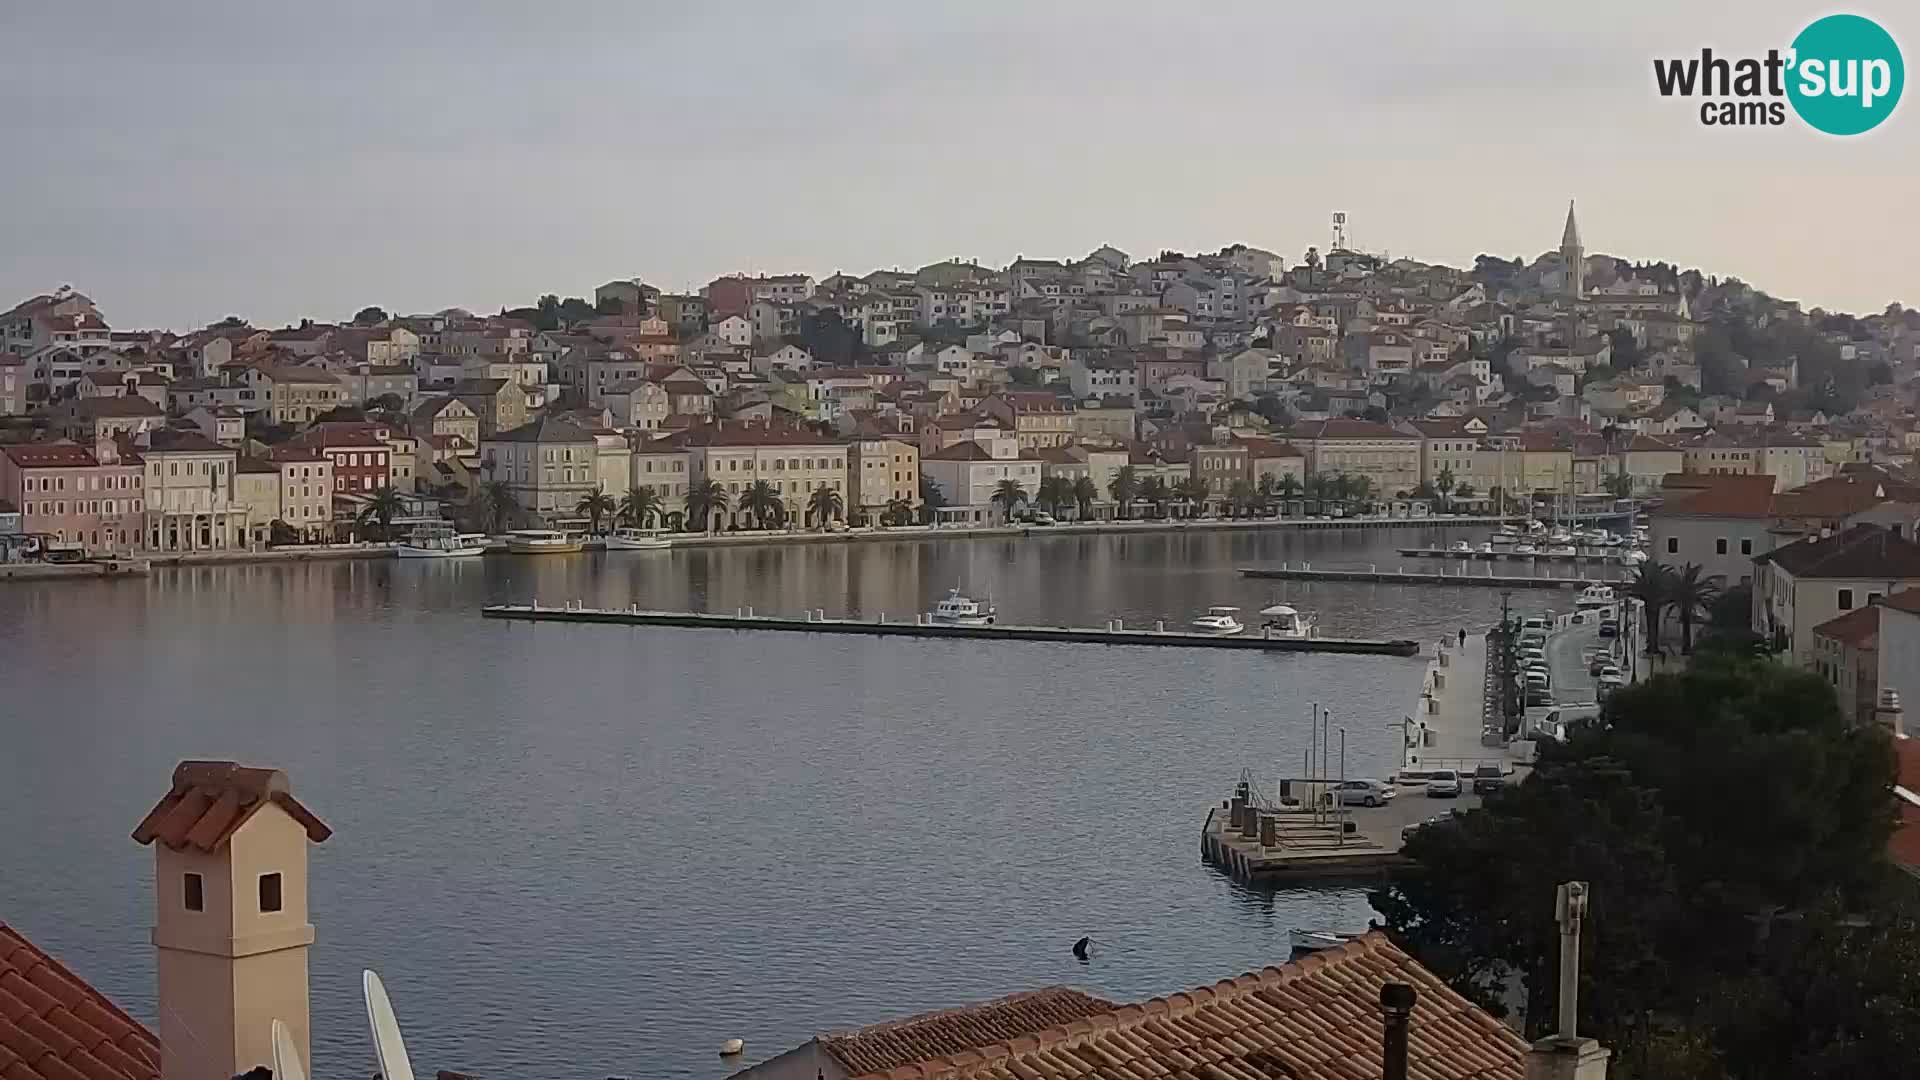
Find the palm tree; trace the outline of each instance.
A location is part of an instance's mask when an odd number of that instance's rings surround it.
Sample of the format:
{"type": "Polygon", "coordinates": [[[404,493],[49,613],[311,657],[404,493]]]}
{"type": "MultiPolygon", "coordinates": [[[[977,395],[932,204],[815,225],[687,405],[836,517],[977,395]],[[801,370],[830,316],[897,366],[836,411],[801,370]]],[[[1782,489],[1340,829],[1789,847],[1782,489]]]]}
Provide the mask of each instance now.
{"type": "Polygon", "coordinates": [[[717,480],[707,480],[691,486],[686,497],[687,514],[691,519],[697,531],[707,531],[709,515],[726,513],[729,508],[729,497],[727,491],[717,480]]]}
{"type": "Polygon", "coordinates": [[[840,493],[823,483],[808,496],[808,512],[816,526],[824,529],[829,521],[840,518],[844,511],[844,502],[840,493]]]}
{"type": "Polygon", "coordinates": [[[477,502],[489,527],[489,532],[495,534],[504,532],[520,509],[511,487],[506,481],[494,480],[485,484],[480,490],[477,502]]]}
{"type": "Polygon", "coordinates": [[[665,519],[665,502],[651,485],[642,485],[631,489],[621,501],[616,512],[619,520],[634,528],[647,528],[655,518],[665,519]]]}
{"type": "Polygon", "coordinates": [[[1457,486],[1455,475],[1449,467],[1443,467],[1434,479],[1433,488],[1439,498],[1443,510],[1449,507],[1451,497],[1457,486]]]}
{"type": "Polygon", "coordinates": [[[1622,499],[1631,497],[1634,487],[1632,476],[1622,471],[1608,478],[1605,483],[1606,490],[1616,498],[1622,499]]]}
{"type": "Polygon", "coordinates": [[[1244,513],[1250,516],[1253,512],[1257,503],[1261,499],[1261,495],[1250,481],[1243,479],[1237,479],[1230,484],[1227,496],[1228,503],[1232,516],[1239,517],[1244,513]]]}
{"type": "Polygon", "coordinates": [[[1151,517],[1164,517],[1166,504],[1173,498],[1173,492],[1160,476],[1155,475],[1147,478],[1139,487],[1139,498],[1149,504],[1151,517]]]}
{"type": "Polygon", "coordinates": [[[1358,475],[1356,476],[1343,476],[1345,491],[1345,498],[1350,502],[1352,510],[1363,511],[1369,509],[1377,493],[1373,481],[1368,476],[1358,475]]]}
{"type": "Polygon", "coordinates": [[[914,513],[912,502],[903,498],[893,498],[887,503],[881,514],[880,523],[887,526],[903,526],[912,524],[914,513]]]}
{"type": "Polygon", "coordinates": [[[1061,515],[1063,507],[1073,501],[1072,485],[1064,476],[1054,475],[1042,479],[1036,491],[1036,502],[1047,510],[1049,514],[1057,517],[1061,515]]]}
{"type": "Polygon", "coordinates": [[[1120,467],[1110,481],[1108,487],[1109,493],[1118,508],[1119,516],[1124,519],[1130,516],[1131,504],[1140,492],[1140,485],[1133,465],[1120,467]]]}
{"type": "Polygon", "coordinates": [[[994,493],[990,498],[990,502],[1001,509],[1005,520],[1010,520],[1018,507],[1027,502],[1029,497],[1023,485],[1017,480],[1009,478],[999,481],[996,485],[994,493]]]}
{"type": "Polygon", "coordinates": [[[766,529],[770,520],[777,524],[784,514],[784,506],[776,488],[770,481],[756,480],[742,493],[736,508],[738,512],[751,515],[757,528],[766,529]]]}
{"type": "Polygon", "coordinates": [[[1649,561],[1639,565],[1627,588],[1627,594],[1641,602],[1646,635],[1646,652],[1651,655],[1658,651],[1660,631],[1665,609],[1670,599],[1670,580],[1672,576],[1670,569],[1662,564],[1649,561]]]}
{"type": "Polygon", "coordinates": [[[1304,491],[1304,487],[1300,479],[1290,472],[1280,477],[1276,487],[1276,493],[1283,502],[1290,502],[1299,498],[1304,491]]]}
{"type": "Polygon", "coordinates": [[[939,483],[923,475],[919,483],[921,503],[921,513],[923,524],[933,524],[937,510],[948,503],[939,483]]]}
{"type": "Polygon", "coordinates": [[[1199,478],[1190,476],[1174,486],[1173,494],[1186,505],[1186,516],[1191,517],[1207,502],[1211,494],[1210,490],[1206,482],[1199,478]]]}
{"type": "Polygon", "coordinates": [[[1471,485],[1462,481],[1456,485],[1453,493],[1453,497],[1463,500],[1473,499],[1477,493],[1471,485]]]}
{"type": "Polygon", "coordinates": [[[391,486],[383,486],[372,494],[358,517],[358,523],[362,526],[377,525],[381,540],[389,539],[393,518],[405,512],[405,507],[400,497],[391,486]]]}
{"type": "Polygon", "coordinates": [[[603,491],[596,490],[583,497],[575,506],[575,513],[588,516],[590,524],[590,533],[599,534],[602,519],[612,516],[619,508],[613,497],[603,491]]]}
{"type": "Polygon", "coordinates": [[[1687,564],[1679,573],[1670,575],[1668,598],[1678,611],[1682,632],[1682,654],[1691,654],[1692,632],[1695,617],[1708,609],[1719,596],[1724,579],[1722,575],[1702,576],[1702,568],[1697,564],[1687,564]]]}
{"type": "Polygon", "coordinates": [[[1079,520],[1085,520],[1091,516],[1092,503],[1099,497],[1099,489],[1089,476],[1082,475],[1073,482],[1069,493],[1077,508],[1075,517],[1079,520]]]}

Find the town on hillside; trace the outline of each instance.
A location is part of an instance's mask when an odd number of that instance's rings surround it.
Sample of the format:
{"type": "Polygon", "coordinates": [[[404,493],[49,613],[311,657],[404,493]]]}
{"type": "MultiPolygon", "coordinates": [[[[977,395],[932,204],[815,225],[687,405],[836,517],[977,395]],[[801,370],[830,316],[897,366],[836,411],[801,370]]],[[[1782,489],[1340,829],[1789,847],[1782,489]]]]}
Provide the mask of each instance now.
{"type": "Polygon", "coordinates": [[[368,306],[348,321],[261,329],[236,316],[188,333],[115,327],[90,296],[66,286],[0,313],[0,560],[249,551],[380,539],[410,524],[445,521],[491,535],[510,529],[825,530],[1148,517],[1277,516],[1393,502],[1407,510],[1510,512],[1539,499],[1654,497],[1672,475],[1769,475],[1777,492],[1820,482],[1853,462],[1903,470],[1920,444],[1913,375],[1920,364],[1920,314],[1897,306],[1863,317],[1803,309],[1736,280],[1587,253],[1570,203],[1558,245],[1530,261],[1483,256],[1464,269],[1354,251],[1337,216],[1333,242],[1294,261],[1250,245],[1139,258],[1107,245],[1076,259],[1017,258],[1002,269],[954,259],[908,271],[720,277],[694,293],[668,293],[639,280],[609,280],[592,294],[482,315],[456,309],[407,316],[368,306]]]}

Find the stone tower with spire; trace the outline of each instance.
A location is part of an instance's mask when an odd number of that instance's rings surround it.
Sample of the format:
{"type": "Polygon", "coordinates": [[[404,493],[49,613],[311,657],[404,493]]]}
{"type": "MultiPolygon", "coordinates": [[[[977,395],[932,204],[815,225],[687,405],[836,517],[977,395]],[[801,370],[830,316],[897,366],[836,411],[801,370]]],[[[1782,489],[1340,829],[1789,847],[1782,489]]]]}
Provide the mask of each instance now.
{"type": "Polygon", "coordinates": [[[1574,204],[1570,199],[1560,250],[1566,272],[1566,285],[1569,298],[1577,301],[1583,297],[1584,281],[1584,250],[1580,239],[1574,211],[1574,204]]]}

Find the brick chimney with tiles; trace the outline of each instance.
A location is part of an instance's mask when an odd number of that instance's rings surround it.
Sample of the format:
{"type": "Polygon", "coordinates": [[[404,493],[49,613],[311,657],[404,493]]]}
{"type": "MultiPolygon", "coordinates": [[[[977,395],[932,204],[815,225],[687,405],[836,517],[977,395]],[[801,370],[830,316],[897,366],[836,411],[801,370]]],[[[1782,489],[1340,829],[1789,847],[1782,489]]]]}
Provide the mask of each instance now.
{"type": "Polygon", "coordinates": [[[161,1080],[222,1080],[271,1063],[271,1021],[285,1022],[304,1061],[310,1061],[308,951],[315,937],[307,906],[307,845],[326,840],[332,831],[293,797],[285,773],[222,761],[182,761],[174,770],[171,788],[133,832],[133,839],[154,849],[156,918],[151,937],[157,953],[161,1080]]]}

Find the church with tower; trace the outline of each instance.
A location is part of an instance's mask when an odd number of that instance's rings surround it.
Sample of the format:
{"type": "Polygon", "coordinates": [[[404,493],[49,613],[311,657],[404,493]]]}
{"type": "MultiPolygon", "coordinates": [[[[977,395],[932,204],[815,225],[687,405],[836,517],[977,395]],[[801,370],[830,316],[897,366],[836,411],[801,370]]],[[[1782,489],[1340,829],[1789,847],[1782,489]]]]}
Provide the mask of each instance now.
{"type": "Polygon", "coordinates": [[[1576,303],[1584,298],[1584,279],[1585,273],[1584,250],[1580,238],[1574,210],[1574,203],[1570,200],[1560,247],[1560,252],[1565,270],[1565,287],[1567,299],[1576,303]]]}

